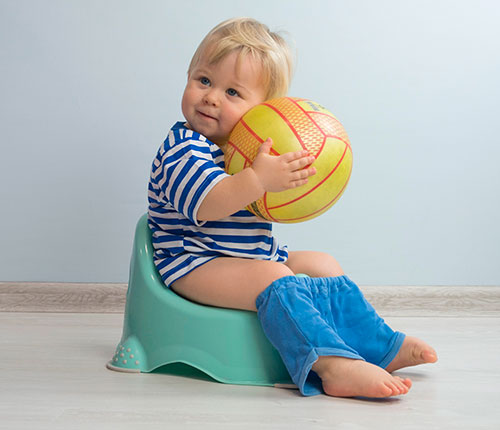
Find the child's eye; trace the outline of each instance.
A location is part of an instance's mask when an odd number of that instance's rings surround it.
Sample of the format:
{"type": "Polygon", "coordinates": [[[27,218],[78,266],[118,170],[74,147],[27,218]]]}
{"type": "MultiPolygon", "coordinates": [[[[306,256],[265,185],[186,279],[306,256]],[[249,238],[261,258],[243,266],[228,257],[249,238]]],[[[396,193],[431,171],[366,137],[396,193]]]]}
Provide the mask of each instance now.
{"type": "Polygon", "coordinates": [[[231,96],[237,96],[239,95],[237,91],[235,89],[231,88],[227,90],[227,94],[231,96]]]}
{"type": "Polygon", "coordinates": [[[208,86],[210,85],[210,81],[209,79],[205,77],[201,77],[200,80],[201,84],[204,85],[208,86]]]}

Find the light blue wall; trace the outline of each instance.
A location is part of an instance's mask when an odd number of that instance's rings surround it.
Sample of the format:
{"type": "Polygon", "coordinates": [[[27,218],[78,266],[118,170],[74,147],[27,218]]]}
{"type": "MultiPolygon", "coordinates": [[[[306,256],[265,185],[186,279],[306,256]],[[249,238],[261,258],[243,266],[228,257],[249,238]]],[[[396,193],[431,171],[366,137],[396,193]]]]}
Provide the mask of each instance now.
{"type": "Polygon", "coordinates": [[[65,1],[0,1],[0,204],[0,281],[126,282],[134,225],[146,208],[146,190],[151,160],[171,125],[181,117],[179,106],[189,60],[201,38],[220,20],[239,15],[253,16],[275,29],[287,30],[295,42],[299,61],[290,94],[317,100],[336,114],[349,132],[354,152],[354,171],[345,195],[327,214],[304,224],[276,226],[276,234],[293,249],[318,249],[334,254],[353,278],[363,285],[500,285],[500,138],[497,130],[500,114],[500,3],[495,1],[293,1],[253,0],[248,2],[224,1],[65,1]]]}

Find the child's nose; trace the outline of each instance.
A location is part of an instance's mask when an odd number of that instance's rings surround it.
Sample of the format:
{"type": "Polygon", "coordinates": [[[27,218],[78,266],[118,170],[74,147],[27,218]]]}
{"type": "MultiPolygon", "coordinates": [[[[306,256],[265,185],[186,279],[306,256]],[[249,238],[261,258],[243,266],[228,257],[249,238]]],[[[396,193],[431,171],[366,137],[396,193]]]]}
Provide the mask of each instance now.
{"type": "Polygon", "coordinates": [[[204,96],[204,101],[205,103],[210,105],[217,106],[219,103],[219,98],[216,90],[211,90],[206,92],[204,96]]]}

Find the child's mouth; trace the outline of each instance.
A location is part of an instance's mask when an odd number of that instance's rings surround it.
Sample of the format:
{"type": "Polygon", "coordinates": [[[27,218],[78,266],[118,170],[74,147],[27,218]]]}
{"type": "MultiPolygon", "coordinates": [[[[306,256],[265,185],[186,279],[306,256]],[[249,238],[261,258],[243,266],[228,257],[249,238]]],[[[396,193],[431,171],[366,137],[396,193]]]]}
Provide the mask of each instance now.
{"type": "Polygon", "coordinates": [[[204,118],[215,120],[216,120],[216,118],[207,114],[203,113],[205,112],[198,111],[199,114],[204,118]]]}

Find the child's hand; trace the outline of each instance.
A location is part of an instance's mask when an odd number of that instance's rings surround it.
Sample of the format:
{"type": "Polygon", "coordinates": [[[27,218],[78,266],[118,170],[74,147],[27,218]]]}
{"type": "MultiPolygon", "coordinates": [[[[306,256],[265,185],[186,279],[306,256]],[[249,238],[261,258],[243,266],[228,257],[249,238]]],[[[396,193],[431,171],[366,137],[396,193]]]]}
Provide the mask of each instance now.
{"type": "Polygon", "coordinates": [[[251,167],[257,176],[262,186],[266,192],[278,192],[304,185],[308,182],[308,177],[314,175],[316,171],[315,167],[303,168],[309,165],[315,160],[315,156],[310,156],[307,150],[286,153],[279,156],[269,155],[273,142],[269,137],[262,145],[251,167]]]}

